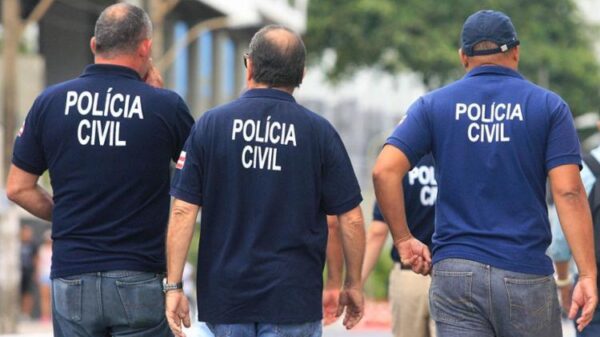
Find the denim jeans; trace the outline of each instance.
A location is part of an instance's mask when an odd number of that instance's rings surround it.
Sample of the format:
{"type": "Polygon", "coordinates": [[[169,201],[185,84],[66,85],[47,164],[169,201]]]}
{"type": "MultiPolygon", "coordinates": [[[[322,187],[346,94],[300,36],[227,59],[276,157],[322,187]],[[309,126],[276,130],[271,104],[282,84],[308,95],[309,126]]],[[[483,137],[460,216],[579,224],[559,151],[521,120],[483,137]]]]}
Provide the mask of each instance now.
{"type": "Polygon", "coordinates": [[[446,259],[435,264],[432,273],[432,284],[430,290],[430,306],[431,314],[436,323],[437,337],[562,337],[562,331],[559,304],[553,275],[544,276],[512,272],[465,259],[446,259]]]}
{"type": "Polygon", "coordinates": [[[165,306],[161,283],[163,275],[152,273],[132,271],[112,271],[86,274],[54,279],[52,283],[53,297],[53,315],[54,337],[86,336],[93,337],[117,336],[137,337],[172,336],[165,317],[165,306]]]}
{"type": "Polygon", "coordinates": [[[271,324],[261,323],[239,324],[214,324],[206,323],[212,332],[217,337],[320,337],[322,334],[322,325],[321,321],[316,321],[314,322],[310,322],[298,324],[271,324]]]}

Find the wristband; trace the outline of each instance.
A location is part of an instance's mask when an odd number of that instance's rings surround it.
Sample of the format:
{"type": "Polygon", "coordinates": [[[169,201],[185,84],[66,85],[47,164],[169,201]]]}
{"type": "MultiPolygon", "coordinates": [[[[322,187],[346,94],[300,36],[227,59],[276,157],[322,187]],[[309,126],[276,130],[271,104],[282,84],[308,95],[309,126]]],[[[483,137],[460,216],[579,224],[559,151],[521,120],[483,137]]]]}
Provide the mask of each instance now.
{"type": "Polygon", "coordinates": [[[182,282],[174,283],[167,283],[167,279],[165,278],[163,279],[162,288],[163,292],[166,293],[170,291],[177,290],[182,290],[183,288],[183,284],[182,282]]]}
{"type": "Polygon", "coordinates": [[[555,281],[558,288],[563,288],[567,286],[569,286],[573,284],[573,279],[572,274],[571,276],[570,273],[566,279],[561,279],[557,278],[555,281]]]}

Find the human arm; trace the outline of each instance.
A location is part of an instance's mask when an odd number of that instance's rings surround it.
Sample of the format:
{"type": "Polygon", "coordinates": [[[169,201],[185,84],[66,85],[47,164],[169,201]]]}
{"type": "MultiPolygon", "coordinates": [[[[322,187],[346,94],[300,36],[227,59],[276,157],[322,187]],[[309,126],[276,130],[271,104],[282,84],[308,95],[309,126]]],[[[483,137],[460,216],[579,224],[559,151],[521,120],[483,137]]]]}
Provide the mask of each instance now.
{"type": "Polygon", "coordinates": [[[560,303],[564,313],[568,314],[571,303],[572,285],[572,278],[569,271],[570,267],[571,253],[566,240],[562,231],[555,204],[553,202],[548,208],[548,215],[550,223],[552,235],[552,241],[548,249],[548,255],[550,256],[554,263],[557,276],[557,287],[559,291],[560,299],[560,303]]]}
{"type": "Polygon", "coordinates": [[[431,256],[428,247],[418,240],[413,237],[408,228],[405,211],[404,194],[402,180],[410,168],[410,164],[409,160],[402,150],[392,145],[386,145],[382,150],[376,162],[373,172],[373,180],[377,199],[381,210],[386,220],[392,236],[394,244],[400,255],[402,264],[410,265],[413,271],[421,274],[426,275],[430,272],[431,264],[431,256]]]}
{"type": "Polygon", "coordinates": [[[343,256],[342,240],[338,222],[336,216],[327,216],[327,222],[329,231],[328,235],[326,256],[327,266],[327,277],[323,293],[323,313],[324,315],[323,324],[328,325],[334,323],[337,319],[336,315],[338,307],[340,289],[342,288],[343,268],[344,261],[343,256]]]}
{"type": "Polygon", "coordinates": [[[363,264],[361,277],[363,285],[365,283],[377,262],[381,253],[382,247],[384,246],[388,233],[388,227],[383,221],[373,220],[367,232],[366,242],[365,257],[363,264]]]}
{"type": "Polygon", "coordinates": [[[556,166],[549,171],[550,185],[562,228],[579,271],[579,280],[573,291],[569,317],[573,320],[579,309],[583,310],[576,322],[580,332],[591,320],[598,301],[596,281],[597,277],[596,263],[594,248],[594,237],[591,216],[585,191],[579,173],[579,166],[571,164],[556,166]]]}
{"type": "MultiPolygon", "coordinates": [[[[192,239],[194,227],[200,207],[196,205],[178,199],[174,199],[171,211],[167,234],[167,283],[178,283],[182,281],[183,271],[189,248],[192,239]]],[[[187,299],[182,291],[170,291],[166,293],[166,316],[170,327],[175,336],[181,337],[185,335],[182,330],[182,322],[185,327],[190,327],[189,304],[187,299]]]]}
{"type": "Polygon", "coordinates": [[[339,305],[337,313],[338,318],[345,311],[345,315],[343,323],[346,328],[350,329],[358,323],[364,314],[364,300],[361,279],[361,269],[363,261],[365,245],[365,233],[364,222],[360,206],[357,206],[352,209],[338,216],[338,220],[342,239],[342,244],[346,269],[344,286],[340,294],[339,305]]]}
{"type": "Polygon", "coordinates": [[[572,299],[571,296],[573,288],[572,278],[569,271],[569,261],[554,261],[557,277],[557,287],[559,291],[560,297],[560,303],[562,308],[565,313],[569,313],[572,299]]]}
{"type": "Polygon", "coordinates": [[[35,216],[51,222],[54,203],[50,194],[38,184],[39,176],[30,173],[12,164],[9,170],[6,186],[6,191],[8,199],[12,201],[35,216]]]}
{"type": "Polygon", "coordinates": [[[145,75],[143,79],[148,85],[158,88],[163,88],[164,84],[163,79],[158,69],[154,65],[151,58],[150,58],[149,63],[148,70],[145,75]]]}

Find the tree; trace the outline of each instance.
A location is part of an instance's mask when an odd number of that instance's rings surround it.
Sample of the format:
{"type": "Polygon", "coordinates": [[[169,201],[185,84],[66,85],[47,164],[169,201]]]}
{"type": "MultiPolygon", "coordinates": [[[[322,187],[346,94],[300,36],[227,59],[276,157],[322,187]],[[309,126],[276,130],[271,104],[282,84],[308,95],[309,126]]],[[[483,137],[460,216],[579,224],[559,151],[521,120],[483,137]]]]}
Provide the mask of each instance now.
{"type": "Polygon", "coordinates": [[[542,0],[530,1],[508,0],[458,0],[448,1],[426,0],[329,0],[309,2],[308,30],[306,39],[312,62],[318,60],[326,50],[333,50],[336,56],[334,65],[328,70],[329,79],[336,81],[353,74],[356,70],[366,67],[375,67],[391,73],[397,73],[408,70],[420,74],[425,85],[429,88],[435,88],[458,78],[464,74],[457,56],[457,51],[460,45],[460,31],[466,17],[477,10],[489,8],[502,11],[511,16],[521,42],[521,56],[520,71],[529,79],[560,94],[570,105],[575,115],[598,110],[600,102],[600,65],[594,54],[591,39],[593,28],[584,24],[573,0],[542,0]]]}

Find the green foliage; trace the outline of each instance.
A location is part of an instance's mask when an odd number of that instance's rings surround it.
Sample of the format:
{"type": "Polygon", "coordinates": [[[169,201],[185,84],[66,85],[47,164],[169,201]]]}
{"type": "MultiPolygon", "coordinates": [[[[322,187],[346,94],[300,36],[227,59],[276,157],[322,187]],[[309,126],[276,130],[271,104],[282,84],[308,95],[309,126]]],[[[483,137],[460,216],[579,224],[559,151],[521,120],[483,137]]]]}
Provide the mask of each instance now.
{"type": "Polygon", "coordinates": [[[520,71],[531,80],[559,93],[569,103],[575,115],[598,109],[600,102],[600,67],[592,49],[591,39],[594,29],[584,24],[573,0],[539,0],[531,1],[509,0],[331,0],[319,0],[309,2],[308,29],[306,39],[312,61],[319,60],[324,51],[333,49],[336,53],[336,62],[328,72],[330,79],[337,81],[351,75],[362,67],[374,67],[392,73],[410,70],[421,75],[425,85],[434,88],[457,79],[464,74],[458,58],[457,51],[460,45],[460,31],[466,17],[477,10],[489,8],[503,11],[511,16],[521,42],[521,54],[520,71]]]}
{"type": "Polygon", "coordinates": [[[393,266],[393,261],[389,253],[391,247],[387,244],[383,249],[379,257],[378,261],[365,285],[365,292],[367,297],[377,300],[387,300],[388,296],[389,274],[393,266]]]}

